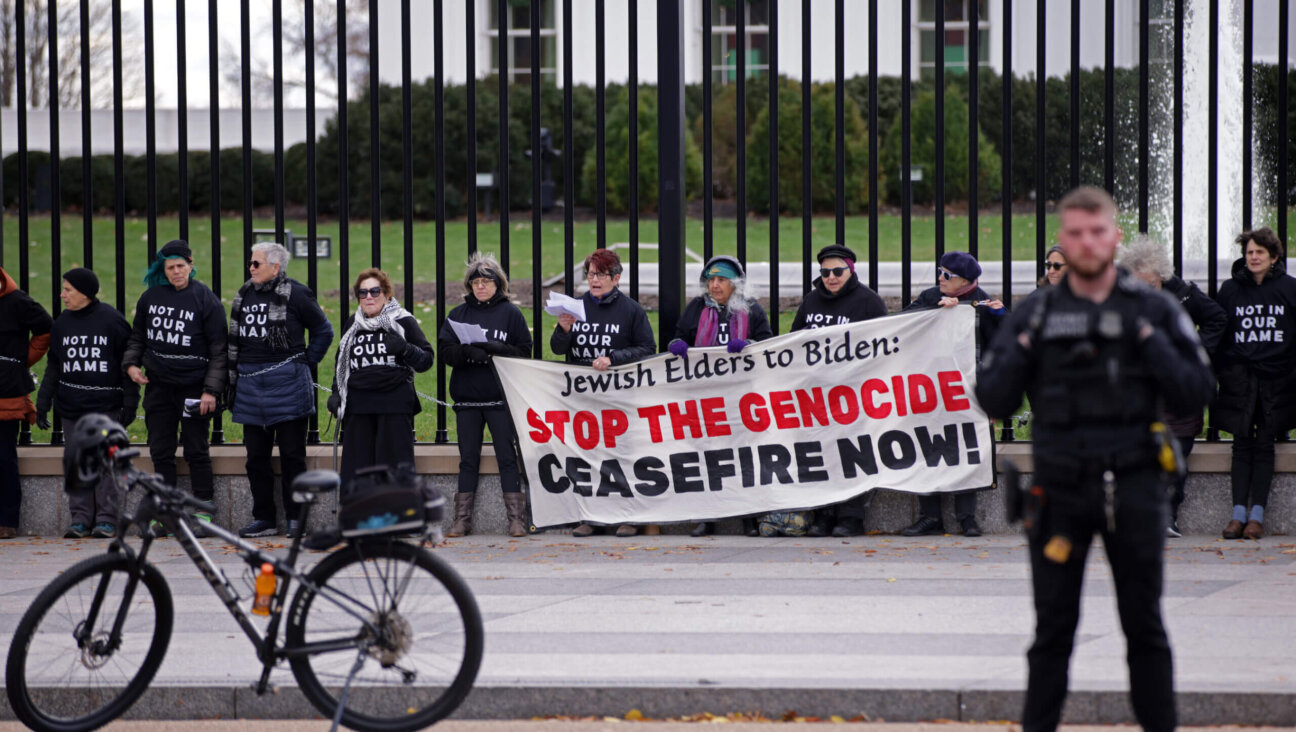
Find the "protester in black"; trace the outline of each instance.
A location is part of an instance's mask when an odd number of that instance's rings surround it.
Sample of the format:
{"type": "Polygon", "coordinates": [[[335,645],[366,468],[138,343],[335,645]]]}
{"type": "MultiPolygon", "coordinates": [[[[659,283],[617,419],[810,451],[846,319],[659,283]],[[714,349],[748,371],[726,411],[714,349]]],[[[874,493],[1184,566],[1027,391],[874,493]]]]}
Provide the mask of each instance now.
{"type": "Polygon", "coordinates": [[[0,268],[0,539],[11,539],[17,536],[22,498],[17,451],[17,440],[20,422],[34,423],[36,412],[28,395],[36,388],[29,369],[43,358],[49,347],[50,317],[43,307],[21,290],[7,272],[0,268]]]}
{"type": "Polygon", "coordinates": [[[494,257],[478,252],[469,259],[464,278],[465,302],[450,313],[438,334],[439,358],[453,369],[449,384],[449,393],[454,402],[460,459],[454,521],[446,536],[461,537],[471,533],[484,430],[489,425],[500,477],[510,536],[521,537],[527,533],[524,516],[526,498],[521,490],[513,424],[490,360],[496,356],[527,358],[531,354],[532,338],[522,313],[509,299],[507,275],[494,257]],[[485,332],[485,342],[462,342],[451,323],[477,325],[485,332]]]}
{"type": "MultiPolygon", "coordinates": [[[[43,429],[50,429],[48,414],[52,406],[56,410],[65,431],[69,431],[84,414],[101,412],[126,428],[135,420],[139,398],[139,386],[122,373],[121,365],[132,328],[121,313],[98,300],[99,280],[90,269],[74,268],[64,274],[60,296],[65,308],[53,322],[46,368],[38,393],[36,424],[43,429]]],[[[117,535],[118,513],[118,487],[112,478],[104,477],[90,490],[67,493],[71,522],[64,538],[113,538],[117,535]]]]}
{"type": "MultiPolygon", "coordinates": [[[[1174,275],[1166,249],[1161,243],[1145,235],[1139,235],[1128,246],[1122,247],[1119,257],[1119,264],[1154,289],[1161,289],[1176,298],[1187,313],[1196,327],[1200,341],[1209,355],[1217,350],[1228,323],[1228,317],[1216,302],[1204,294],[1192,282],[1186,282],[1174,275]]],[[[1197,436],[1204,426],[1203,411],[1196,411],[1186,415],[1165,414],[1165,423],[1180,445],[1182,456],[1185,460],[1194,448],[1197,436]]],[[[1177,523],[1180,507],[1184,500],[1187,474],[1186,465],[1176,479],[1170,505],[1171,512],[1167,530],[1167,537],[1176,538],[1183,536],[1177,523]]]]}
{"type": "Polygon", "coordinates": [[[363,270],[355,279],[354,294],[359,304],[340,341],[332,395],[328,398],[328,409],[340,419],[342,433],[341,474],[345,491],[349,491],[357,470],[377,465],[393,466],[414,461],[413,419],[422,409],[414,385],[414,373],[426,372],[435,362],[433,350],[414,316],[393,299],[393,287],[387,274],[378,268],[363,270]]]}
{"type": "MultiPolygon", "coordinates": [[[[694,298],[688,303],[677,324],[674,338],[667,349],[676,356],[685,357],[690,346],[701,347],[725,345],[729,353],[739,353],[751,342],[762,341],[774,335],[765,312],[758,302],[745,296],[745,273],[740,262],[733,257],[718,255],[709,260],[702,269],[701,283],[706,289],[706,293],[694,298]]],[[[699,522],[690,534],[696,538],[714,532],[714,522],[699,522]]],[[[755,519],[743,518],[744,533],[750,536],[758,536],[755,519]]]]}
{"type": "Polygon", "coordinates": [[[240,537],[270,536],[279,533],[274,493],[273,447],[278,444],[282,471],[280,491],[290,537],[298,532],[297,506],[292,500],[292,481],[306,470],[306,439],[308,418],[316,412],[316,396],[309,366],[320,363],[333,339],[333,328],[308,287],[286,276],[289,252],[279,243],[265,242],[253,245],[249,262],[250,277],[237,293],[231,306],[228,338],[232,421],[244,425],[244,442],[247,454],[246,467],[253,500],[252,521],[239,530],[240,537]]]}
{"type": "MultiPolygon", "coordinates": [[[[982,270],[976,259],[966,252],[953,251],[943,254],[937,268],[937,286],[924,290],[905,310],[917,310],[954,307],[963,304],[971,305],[977,308],[978,348],[985,348],[992,340],[1007,311],[1001,300],[992,298],[977,285],[982,270]]],[[[940,493],[919,496],[919,516],[915,523],[902,530],[903,536],[919,536],[943,533],[940,493]]],[[[976,491],[961,491],[954,494],[955,516],[965,537],[979,537],[982,533],[976,518],[976,491]]]]}
{"type": "MultiPolygon", "coordinates": [[[[614,365],[621,365],[644,359],[656,352],[655,338],[648,317],[639,303],[625,296],[618,288],[622,271],[620,259],[612,250],[598,249],[584,261],[584,269],[589,288],[583,297],[585,320],[581,322],[567,312],[558,316],[558,323],[549,342],[554,354],[565,355],[567,363],[586,365],[603,372],[614,365]]],[[[572,536],[583,537],[593,534],[596,528],[582,522],[572,532],[572,536]]],[[[627,524],[615,529],[618,536],[626,537],[638,534],[637,527],[627,524]]]]}
{"type": "Polygon", "coordinates": [[[1296,280],[1285,272],[1283,244],[1269,227],[1243,232],[1237,239],[1244,256],[1233,263],[1231,279],[1221,284],[1216,298],[1229,320],[1215,363],[1219,379],[1219,397],[1212,411],[1216,425],[1234,435],[1231,473],[1233,513],[1222,534],[1227,539],[1260,539],[1263,535],[1264,512],[1274,471],[1276,438],[1296,425],[1296,280]]]}
{"type": "MultiPolygon", "coordinates": [[[[136,304],[132,331],[123,361],[124,372],[137,384],[146,386],[143,401],[150,456],[157,471],[169,485],[176,485],[177,427],[183,444],[194,496],[202,501],[212,501],[214,489],[208,439],[211,417],[227,384],[226,324],[223,304],[207,286],[193,278],[192,251],[186,242],[174,239],[161,249],[144,277],[145,290],[136,304]]],[[[193,515],[199,522],[211,522],[212,514],[201,510],[193,515]]]]}
{"type": "Polygon", "coordinates": [[[1166,294],[1154,291],[1112,264],[1120,236],[1113,199],[1099,188],[1080,188],[1060,200],[1060,240],[1069,265],[1063,283],[1023,302],[997,335],[979,363],[976,392],[979,403],[992,418],[1008,418],[1019,408],[1024,391],[1032,407],[1034,479],[1030,494],[1028,535],[1036,619],[1035,640],[1028,652],[1028,686],[1021,720],[1024,732],[1052,731],[1058,727],[1068,687],[1068,667],[1079,617],[1086,559],[1095,533],[1101,535],[1111,568],[1122,629],[1125,633],[1132,703],[1136,719],[1145,730],[1173,730],[1176,724],[1171,651],[1160,612],[1166,533],[1166,476],[1158,459],[1160,449],[1152,428],[1163,406],[1183,415],[1203,408],[1214,389],[1207,357],[1178,305],[1166,294]]]}

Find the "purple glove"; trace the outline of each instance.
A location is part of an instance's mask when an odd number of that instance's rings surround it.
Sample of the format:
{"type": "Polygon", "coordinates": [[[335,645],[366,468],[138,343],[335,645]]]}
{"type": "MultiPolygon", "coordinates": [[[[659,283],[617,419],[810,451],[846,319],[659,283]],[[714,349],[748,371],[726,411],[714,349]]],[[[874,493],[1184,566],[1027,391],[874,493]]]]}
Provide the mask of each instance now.
{"type": "Polygon", "coordinates": [[[668,345],[668,349],[674,356],[683,357],[687,354],[689,347],[685,341],[681,339],[673,339],[668,345]]]}
{"type": "Polygon", "coordinates": [[[740,353],[749,343],[747,340],[740,338],[731,338],[726,346],[729,353],[740,353]]]}

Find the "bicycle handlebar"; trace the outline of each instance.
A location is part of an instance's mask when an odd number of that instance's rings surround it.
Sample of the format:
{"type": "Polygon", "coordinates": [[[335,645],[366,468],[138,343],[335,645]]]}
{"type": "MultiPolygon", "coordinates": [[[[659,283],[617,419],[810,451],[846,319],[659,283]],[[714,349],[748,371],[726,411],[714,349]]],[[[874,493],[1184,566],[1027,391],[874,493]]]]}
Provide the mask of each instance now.
{"type": "Polygon", "coordinates": [[[111,458],[122,469],[125,480],[131,485],[142,485],[151,493],[158,495],[166,500],[177,502],[201,512],[216,513],[216,508],[213,503],[200,500],[172,486],[167,485],[157,474],[146,473],[133,467],[131,459],[140,455],[139,448],[123,448],[112,451],[111,458]]]}

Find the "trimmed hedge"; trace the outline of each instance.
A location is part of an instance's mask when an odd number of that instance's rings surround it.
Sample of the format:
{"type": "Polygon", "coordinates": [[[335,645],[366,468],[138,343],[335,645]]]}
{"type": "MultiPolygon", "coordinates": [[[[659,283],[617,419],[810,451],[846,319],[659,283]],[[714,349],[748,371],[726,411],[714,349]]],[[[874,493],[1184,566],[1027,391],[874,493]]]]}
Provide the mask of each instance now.
{"type": "MultiPolygon", "coordinates": [[[[960,94],[953,88],[945,91],[944,130],[944,186],[945,202],[967,199],[969,191],[969,109],[960,94]]],[[[915,100],[911,117],[911,165],[922,168],[923,178],[912,185],[913,202],[923,204],[933,202],[935,194],[936,130],[936,92],[930,91],[922,94],[915,100]]],[[[902,190],[901,168],[902,120],[896,119],[887,135],[879,155],[879,174],[887,202],[900,203],[902,190]]],[[[986,201],[998,196],[1001,190],[1001,160],[985,133],[978,132],[978,162],[977,179],[979,200],[986,201]]]]}

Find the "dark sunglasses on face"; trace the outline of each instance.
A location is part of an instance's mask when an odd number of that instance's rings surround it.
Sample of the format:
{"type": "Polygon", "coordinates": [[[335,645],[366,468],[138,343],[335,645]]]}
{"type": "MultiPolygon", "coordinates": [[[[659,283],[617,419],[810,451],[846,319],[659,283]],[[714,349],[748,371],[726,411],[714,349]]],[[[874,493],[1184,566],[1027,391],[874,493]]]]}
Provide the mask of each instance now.
{"type": "Polygon", "coordinates": [[[848,267],[834,267],[832,268],[820,268],[821,277],[826,278],[830,276],[836,277],[840,277],[850,270],[848,267]]]}
{"type": "Polygon", "coordinates": [[[376,298],[384,292],[380,286],[367,289],[361,288],[357,289],[355,293],[358,299],[372,298],[376,298]]]}
{"type": "Polygon", "coordinates": [[[1059,271],[1063,270],[1066,266],[1066,262],[1046,262],[1044,266],[1046,270],[1050,270],[1059,271]]]}
{"type": "Polygon", "coordinates": [[[249,267],[255,269],[260,267],[265,263],[255,260],[251,260],[249,263],[249,267]]]}
{"type": "Polygon", "coordinates": [[[938,278],[948,281],[957,276],[947,270],[938,267],[937,274],[938,278]]]}

